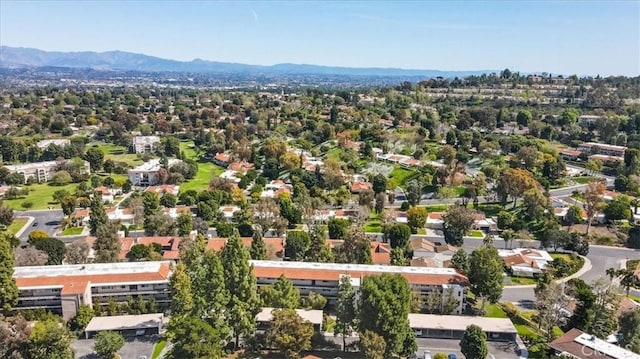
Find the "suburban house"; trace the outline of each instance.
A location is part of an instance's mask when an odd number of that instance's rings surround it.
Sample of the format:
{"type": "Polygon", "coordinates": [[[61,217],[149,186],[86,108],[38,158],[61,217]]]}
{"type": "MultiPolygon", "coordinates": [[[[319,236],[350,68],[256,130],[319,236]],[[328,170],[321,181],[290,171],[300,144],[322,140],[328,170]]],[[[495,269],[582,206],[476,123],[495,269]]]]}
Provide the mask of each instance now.
{"type": "Polygon", "coordinates": [[[426,223],[426,227],[432,229],[443,229],[444,221],[443,222],[443,217],[444,213],[440,212],[429,212],[427,218],[426,223]]]}
{"type": "MultiPolygon", "coordinates": [[[[135,245],[150,245],[154,243],[160,244],[162,248],[162,260],[175,260],[179,258],[179,248],[182,238],[174,236],[170,236],[164,237],[160,236],[150,237],[144,236],[142,237],[125,237],[119,238],[121,245],[121,249],[119,255],[119,259],[124,261],[128,259],[131,248],[135,245]]],[[[194,240],[195,237],[195,231],[189,237],[194,240]]]]}
{"type": "Polygon", "coordinates": [[[231,155],[227,153],[218,153],[213,157],[213,162],[218,165],[223,167],[227,167],[231,161],[231,155]]]}
{"type": "Polygon", "coordinates": [[[506,268],[511,271],[514,276],[531,277],[542,273],[549,263],[553,262],[553,258],[549,255],[547,251],[528,248],[517,248],[513,249],[497,249],[500,256],[504,260],[506,268]]]}
{"type": "Polygon", "coordinates": [[[572,149],[562,148],[563,149],[558,149],[558,152],[561,157],[565,160],[574,161],[576,161],[582,153],[582,152],[576,149],[572,149]]]}
{"type": "Polygon", "coordinates": [[[410,240],[409,246],[413,253],[413,259],[425,258],[429,260],[438,267],[449,267],[452,256],[457,252],[458,248],[445,243],[435,242],[436,243],[420,238],[410,240]]]}
{"type": "Polygon", "coordinates": [[[113,263],[46,266],[15,267],[13,276],[19,291],[17,304],[14,308],[18,310],[35,309],[42,308],[61,315],[67,321],[75,316],[80,305],[97,305],[106,306],[111,297],[119,303],[125,303],[129,297],[141,297],[147,300],[155,300],[159,308],[167,308],[171,301],[168,284],[171,273],[171,267],[169,262],[121,262],[113,263]]]}
{"type": "MultiPolygon", "coordinates": [[[[371,243],[371,255],[373,264],[386,265],[390,265],[390,259],[391,249],[390,244],[373,241],[371,243]]],[[[344,244],[344,240],[332,239],[328,239],[327,242],[332,250],[344,244]]]]}
{"type": "Polygon", "coordinates": [[[177,185],[165,184],[163,185],[150,186],[145,189],[145,192],[152,192],[156,193],[161,196],[166,193],[172,194],[177,196],[179,192],[180,186],[177,185]]]}
{"type": "Polygon", "coordinates": [[[117,194],[121,193],[121,190],[109,188],[105,186],[99,186],[94,189],[94,192],[96,192],[100,194],[104,203],[110,203],[114,202],[114,198],[117,194]]]}
{"type": "Polygon", "coordinates": [[[139,154],[146,153],[150,153],[154,152],[156,148],[160,145],[161,139],[157,136],[135,136],[132,141],[133,152],[139,154]]]}
{"type": "Polygon", "coordinates": [[[390,153],[386,154],[379,153],[376,154],[376,158],[381,161],[399,164],[406,167],[420,167],[424,164],[421,161],[417,160],[410,156],[403,155],[390,153]]]}
{"type": "MultiPolygon", "coordinates": [[[[482,230],[486,232],[498,230],[496,221],[492,218],[487,218],[485,214],[477,211],[474,215],[474,222],[471,228],[477,230],[482,230]]],[[[436,230],[443,229],[444,223],[443,216],[446,214],[443,212],[432,212],[427,215],[426,227],[432,229],[436,230]]]]}
{"type": "MultiPolygon", "coordinates": [[[[39,184],[50,180],[55,172],[60,168],[66,164],[71,163],[72,160],[65,160],[61,161],[50,161],[34,163],[28,163],[13,165],[3,165],[10,173],[18,173],[23,175],[25,179],[25,184],[31,178],[35,179],[39,184]]],[[[83,167],[85,173],[90,173],[90,164],[86,161],[82,161],[83,167]]]]}
{"type": "Polygon", "coordinates": [[[219,211],[223,214],[224,218],[229,222],[231,222],[233,218],[233,216],[236,212],[240,211],[240,207],[231,205],[226,205],[228,206],[219,207],[219,211]]]}
{"type": "Polygon", "coordinates": [[[372,190],[372,184],[369,182],[362,182],[359,181],[352,183],[350,189],[351,193],[358,194],[365,191],[372,190]]]}
{"type": "Polygon", "coordinates": [[[579,359],[640,359],[639,355],[619,346],[607,342],[598,338],[593,335],[585,333],[578,329],[573,328],[560,337],[549,343],[549,347],[553,349],[557,355],[567,355],[579,359]]]}
{"type": "Polygon", "coordinates": [[[245,174],[250,170],[254,169],[254,164],[249,162],[243,161],[241,162],[234,162],[229,164],[227,168],[230,170],[238,172],[245,174]]]}
{"type": "Polygon", "coordinates": [[[277,198],[282,195],[285,194],[291,195],[293,190],[292,186],[279,179],[273,180],[265,186],[262,192],[260,197],[277,198]]]}
{"type": "Polygon", "coordinates": [[[45,139],[47,140],[42,140],[37,142],[36,145],[39,149],[44,150],[46,150],[49,146],[54,145],[61,147],[64,147],[70,145],[71,143],[69,139],[45,139]]]}
{"type": "MultiPolygon", "coordinates": [[[[132,184],[136,186],[151,186],[156,185],[160,182],[159,173],[161,169],[163,169],[160,159],[153,159],[140,165],[132,169],[128,169],[128,177],[132,184]]],[[[168,159],[168,167],[181,162],[180,160],[176,159],[168,159]]]]}

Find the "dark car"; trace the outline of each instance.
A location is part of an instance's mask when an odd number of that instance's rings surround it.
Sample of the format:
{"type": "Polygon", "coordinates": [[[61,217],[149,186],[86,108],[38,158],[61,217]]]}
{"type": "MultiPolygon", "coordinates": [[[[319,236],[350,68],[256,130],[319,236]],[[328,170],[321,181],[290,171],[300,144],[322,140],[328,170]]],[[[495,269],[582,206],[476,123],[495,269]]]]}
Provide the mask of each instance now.
{"type": "Polygon", "coordinates": [[[448,354],[448,355],[447,359],[457,359],[457,355],[455,354],[452,353],[448,354]]]}
{"type": "Polygon", "coordinates": [[[33,222],[32,227],[36,227],[40,224],[38,222],[33,222]]]}

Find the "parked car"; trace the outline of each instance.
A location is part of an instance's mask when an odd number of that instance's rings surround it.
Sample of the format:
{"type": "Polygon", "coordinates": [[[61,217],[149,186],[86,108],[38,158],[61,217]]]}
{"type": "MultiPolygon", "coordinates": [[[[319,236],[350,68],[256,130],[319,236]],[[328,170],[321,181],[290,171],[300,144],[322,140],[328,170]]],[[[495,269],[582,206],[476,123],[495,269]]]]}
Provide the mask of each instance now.
{"type": "Polygon", "coordinates": [[[36,227],[40,224],[38,222],[33,222],[32,227],[36,227]]]}
{"type": "Polygon", "coordinates": [[[447,359],[456,359],[458,358],[456,354],[451,353],[449,354],[448,355],[447,359]]]}

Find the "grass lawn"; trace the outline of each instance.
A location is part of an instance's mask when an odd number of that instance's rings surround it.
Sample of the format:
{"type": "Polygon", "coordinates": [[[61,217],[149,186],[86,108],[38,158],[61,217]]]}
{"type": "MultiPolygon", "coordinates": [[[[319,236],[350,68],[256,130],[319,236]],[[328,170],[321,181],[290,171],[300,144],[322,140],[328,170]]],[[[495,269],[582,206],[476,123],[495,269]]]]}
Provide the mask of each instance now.
{"type": "Polygon", "coordinates": [[[413,170],[409,170],[398,166],[394,166],[394,168],[390,174],[388,179],[393,179],[397,185],[401,186],[405,185],[407,181],[419,175],[419,172],[413,170]]]}
{"type": "Polygon", "coordinates": [[[22,186],[22,187],[30,190],[29,194],[25,197],[17,199],[5,200],[3,202],[15,210],[27,210],[20,205],[25,202],[30,202],[34,205],[29,209],[37,210],[35,209],[47,209],[48,207],[59,208],[59,204],[53,202],[52,194],[59,190],[66,190],[72,193],[75,191],[77,184],[70,184],[63,186],[51,186],[45,183],[46,184],[35,184],[22,186]]]}
{"type": "Polygon", "coordinates": [[[584,259],[581,257],[576,257],[576,259],[573,258],[571,254],[559,253],[549,253],[550,255],[553,259],[560,258],[564,258],[570,265],[571,266],[571,270],[563,276],[569,276],[575,273],[581,269],[584,264],[584,259]]]}
{"type": "Polygon", "coordinates": [[[112,144],[103,143],[96,146],[103,152],[105,156],[105,160],[110,159],[117,162],[126,162],[129,166],[133,167],[139,165],[143,163],[142,159],[138,158],[137,154],[128,153],[128,151],[125,147],[112,144]]]}
{"type": "Polygon", "coordinates": [[[85,227],[70,227],[66,229],[62,232],[63,237],[64,236],[69,235],[80,235],[82,232],[84,228],[85,227]]]}
{"type": "Polygon", "coordinates": [[[5,231],[6,232],[14,235],[27,223],[27,219],[18,218],[20,219],[16,219],[9,225],[5,231]]]}
{"type": "Polygon", "coordinates": [[[485,236],[483,232],[479,230],[472,230],[469,234],[470,237],[480,238],[484,238],[484,236],[485,236]]]}
{"type": "Polygon", "coordinates": [[[640,259],[637,259],[633,260],[628,260],[626,263],[627,270],[628,269],[635,270],[640,263],[640,259]]]}
{"type": "Polygon", "coordinates": [[[448,209],[449,205],[443,204],[439,204],[435,205],[429,205],[425,206],[425,207],[429,213],[436,212],[444,212],[448,209]]]}
{"type": "Polygon", "coordinates": [[[458,187],[453,187],[453,192],[455,195],[455,197],[460,197],[464,194],[465,190],[465,187],[461,186],[456,186],[458,187]]]}
{"type": "Polygon", "coordinates": [[[418,228],[417,230],[417,234],[424,235],[428,234],[427,233],[426,229],[424,228],[418,228]]]}
{"type": "Polygon", "coordinates": [[[180,190],[184,191],[192,189],[199,191],[207,189],[211,178],[218,176],[225,171],[223,170],[225,169],[211,162],[201,160],[197,158],[192,142],[180,142],[180,150],[184,153],[186,157],[197,161],[198,166],[198,170],[195,177],[181,184],[180,185],[180,190]]]}
{"type": "Polygon", "coordinates": [[[507,317],[506,313],[502,310],[498,304],[494,304],[487,304],[486,307],[486,312],[485,316],[487,317],[494,318],[507,318],[507,317]]]}
{"type": "Polygon", "coordinates": [[[508,278],[510,279],[511,285],[534,285],[538,282],[533,278],[521,277],[516,277],[512,276],[508,278]]]}
{"type": "Polygon", "coordinates": [[[593,180],[597,178],[589,176],[582,176],[580,177],[573,177],[572,180],[579,184],[587,184],[593,180]]]}
{"type": "MultiPolygon", "coordinates": [[[[487,217],[496,216],[501,210],[502,212],[502,206],[499,204],[482,203],[478,205],[478,209],[477,210],[484,213],[487,217]]],[[[469,204],[469,208],[473,208],[473,204],[469,204]]]]}
{"type": "Polygon", "coordinates": [[[382,225],[381,221],[377,220],[370,220],[365,223],[364,230],[366,232],[381,233],[382,231],[382,225]]]}
{"type": "Polygon", "coordinates": [[[161,355],[160,354],[167,344],[166,339],[161,339],[160,341],[155,344],[154,349],[152,354],[151,359],[155,359],[159,357],[161,355]]]}

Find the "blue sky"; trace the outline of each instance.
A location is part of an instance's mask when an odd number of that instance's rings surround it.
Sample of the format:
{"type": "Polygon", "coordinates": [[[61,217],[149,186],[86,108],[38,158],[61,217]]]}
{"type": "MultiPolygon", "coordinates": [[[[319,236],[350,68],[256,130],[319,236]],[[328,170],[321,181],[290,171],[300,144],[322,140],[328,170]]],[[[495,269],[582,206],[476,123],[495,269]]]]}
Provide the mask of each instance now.
{"type": "Polygon", "coordinates": [[[0,44],[63,51],[98,51],[121,50],[180,60],[201,59],[266,65],[284,62],[361,67],[390,67],[453,70],[501,69],[508,68],[526,72],[541,71],[567,74],[640,75],[640,1],[494,1],[446,1],[367,2],[345,1],[311,2],[304,1],[264,2],[235,1],[231,2],[197,1],[47,1],[33,2],[0,0],[0,44]]]}

